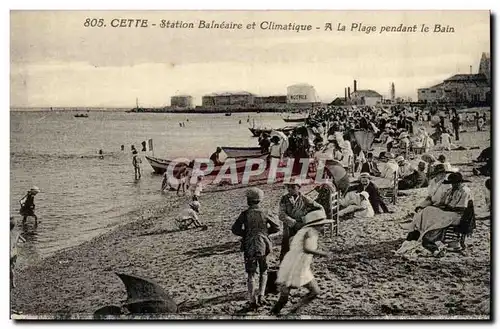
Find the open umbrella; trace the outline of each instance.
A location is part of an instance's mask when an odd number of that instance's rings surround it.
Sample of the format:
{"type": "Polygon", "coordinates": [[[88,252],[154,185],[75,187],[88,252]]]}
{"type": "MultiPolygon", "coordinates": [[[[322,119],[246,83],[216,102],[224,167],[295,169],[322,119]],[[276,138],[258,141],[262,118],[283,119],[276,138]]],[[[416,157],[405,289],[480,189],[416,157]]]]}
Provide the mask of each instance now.
{"type": "MultiPolygon", "coordinates": [[[[153,281],[142,277],[119,273],[115,273],[123,282],[127,291],[127,298],[122,307],[126,309],[132,314],[151,314],[174,313],[178,312],[178,306],[175,302],[163,289],[160,285],[153,281]]],[[[100,318],[107,315],[118,315],[123,314],[122,308],[114,305],[109,305],[100,308],[94,312],[95,318],[100,318]]]]}

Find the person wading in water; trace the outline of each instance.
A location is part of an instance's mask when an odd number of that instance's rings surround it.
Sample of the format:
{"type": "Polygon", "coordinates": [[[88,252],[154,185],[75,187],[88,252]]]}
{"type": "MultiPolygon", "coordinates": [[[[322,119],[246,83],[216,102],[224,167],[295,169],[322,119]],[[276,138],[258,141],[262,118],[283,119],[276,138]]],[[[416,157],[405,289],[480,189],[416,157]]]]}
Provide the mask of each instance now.
{"type": "Polygon", "coordinates": [[[34,198],[40,191],[39,187],[33,186],[21,200],[19,201],[21,206],[20,213],[23,217],[22,224],[25,225],[27,217],[34,217],[36,226],[38,223],[38,218],[35,213],[35,209],[34,198]]]}

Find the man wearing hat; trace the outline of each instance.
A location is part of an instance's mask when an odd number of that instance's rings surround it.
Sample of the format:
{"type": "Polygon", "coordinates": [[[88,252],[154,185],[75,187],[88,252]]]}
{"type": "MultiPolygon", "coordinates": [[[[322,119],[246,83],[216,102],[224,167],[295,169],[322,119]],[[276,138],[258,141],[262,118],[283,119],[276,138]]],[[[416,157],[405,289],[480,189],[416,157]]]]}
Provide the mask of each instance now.
{"type": "Polygon", "coordinates": [[[233,225],[231,230],[233,234],[242,237],[241,249],[244,253],[245,271],[248,275],[247,280],[248,294],[250,307],[254,309],[263,304],[267,280],[267,257],[272,249],[272,244],[268,235],[279,232],[279,226],[273,220],[269,213],[260,208],[260,203],[264,197],[264,192],[258,188],[249,188],[246,193],[248,208],[241,213],[233,225]],[[259,270],[259,289],[256,299],[255,292],[255,281],[257,273],[257,267],[259,270]]]}
{"type": "Polygon", "coordinates": [[[37,186],[33,186],[27,193],[19,202],[21,206],[20,212],[21,216],[23,216],[22,224],[25,225],[27,217],[34,217],[35,221],[35,225],[37,225],[38,221],[38,219],[34,211],[35,211],[35,207],[34,198],[40,191],[40,190],[37,186]]]}
{"type": "Polygon", "coordinates": [[[323,209],[321,205],[301,193],[300,190],[302,183],[299,177],[292,177],[289,181],[285,183],[288,193],[281,198],[279,206],[279,220],[283,222],[283,238],[281,246],[280,261],[282,260],[289,248],[289,241],[304,224],[303,219],[306,214],[312,211],[323,209]]]}
{"type": "Polygon", "coordinates": [[[399,178],[404,178],[412,174],[415,170],[412,166],[404,157],[400,155],[401,156],[396,157],[395,161],[398,165],[398,174],[399,178]]]}
{"type": "MultiPolygon", "coordinates": [[[[411,224],[406,228],[410,230],[406,242],[414,240],[421,241],[423,247],[430,251],[436,257],[441,257],[445,251],[446,247],[443,243],[446,230],[449,226],[461,226],[464,234],[470,234],[475,227],[474,216],[474,211],[472,205],[472,197],[470,189],[464,183],[469,181],[463,179],[462,173],[455,172],[449,174],[448,179],[443,180],[442,184],[452,186],[446,191],[445,191],[439,201],[432,203],[416,213],[411,224]]],[[[404,249],[404,244],[400,249],[404,249]]]]}
{"type": "Polygon", "coordinates": [[[427,187],[428,183],[426,169],[426,164],[423,160],[418,163],[417,169],[410,174],[403,178],[398,182],[398,190],[405,190],[424,187],[427,187]]]}
{"type": "Polygon", "coordinates": [[[222,165],[222,162],[220,160],[220,154],[222,151],[223,150],[219,147],[217,147],[215,152],[210,156],[210,159],[214,165],[214,166],[218,166],[222,165]]]}
{"type": "Polygon", "coordinates": [[[378,177],[381,174],[377,164],[374,160],[373,153],[371,153],[371,152],[367,154],[366,162],[362,164],[361,173],[368,173],[372,176],[378,177]]]}

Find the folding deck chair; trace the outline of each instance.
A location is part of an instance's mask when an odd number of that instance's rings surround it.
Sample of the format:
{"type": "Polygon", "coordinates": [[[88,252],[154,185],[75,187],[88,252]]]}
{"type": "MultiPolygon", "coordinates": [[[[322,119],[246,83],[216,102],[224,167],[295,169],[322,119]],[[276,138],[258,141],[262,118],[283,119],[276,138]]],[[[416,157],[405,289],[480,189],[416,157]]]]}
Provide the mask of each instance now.
{"type": "Polygon", "coordinates": [[[397,170],[394,174],[393,186],[388,188],[383,188],[379,189],[381,197],[386,200],[390,200],[394,205],[397,203],[398,187],[399,176],[397,170]]]}

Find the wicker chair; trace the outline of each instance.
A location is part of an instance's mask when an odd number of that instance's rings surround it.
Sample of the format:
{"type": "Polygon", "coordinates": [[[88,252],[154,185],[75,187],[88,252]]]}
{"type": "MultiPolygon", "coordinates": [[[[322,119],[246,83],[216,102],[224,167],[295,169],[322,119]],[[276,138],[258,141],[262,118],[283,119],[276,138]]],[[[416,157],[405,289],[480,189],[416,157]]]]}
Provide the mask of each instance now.
{"type": "Polygon", "coordinates": [[[452,225],[447,228],[444,235],[442,242],[446,244],[449,244],[453,242],[458,243],[461,248],[456,251],[461,251],[466,249],[465,241],[467,234],[471,234],[476,227],[475,222],[474,205],[472,200],[470,200],[462,218],[459,225],[452,225]]]}

